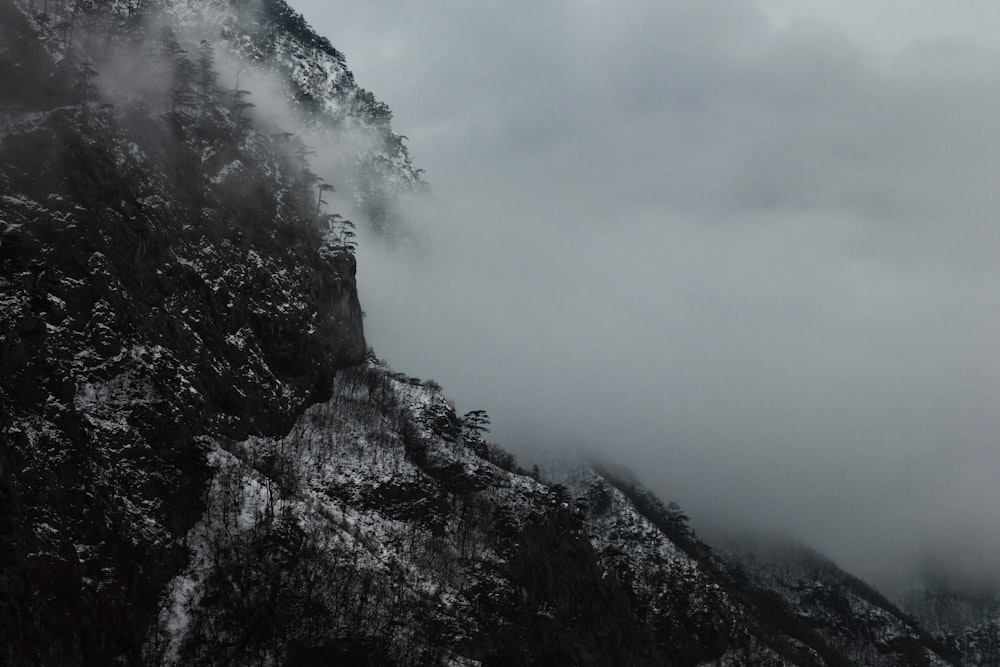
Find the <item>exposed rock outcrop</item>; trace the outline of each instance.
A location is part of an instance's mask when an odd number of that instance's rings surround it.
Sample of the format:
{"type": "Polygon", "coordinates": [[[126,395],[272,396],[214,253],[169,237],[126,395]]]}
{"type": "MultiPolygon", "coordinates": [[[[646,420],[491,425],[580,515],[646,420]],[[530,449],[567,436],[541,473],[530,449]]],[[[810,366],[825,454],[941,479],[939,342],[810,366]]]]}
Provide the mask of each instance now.
{"type": "Polygon", "coordinates": [[[0,662],[7,665],[73,665],[139,661],[139,649],[164,585],[188,560],[183,537],[201,514],[209,475],[202,438],[241,440],[251,434],[282,435],[308,405],[327,398],[336,370],[363,361],[366,350],[352,254],[325,247],[322,232],[294,206],[270,167],[282,159],[263,141],[250,139],[219,110],[197,120],[152,112],[139,101],[110,111],[72,102],[73,62],[56,60],[24,38],[33,29],[28,18],[5,1],[1,24],[4,70],[30,69],[47,85],[42,91],[25,85],[5,90],[3,104],[9,128],[0,138],[0,518],[0,662]],[[238,179],[218,178],[239,169],[238,179]]]}

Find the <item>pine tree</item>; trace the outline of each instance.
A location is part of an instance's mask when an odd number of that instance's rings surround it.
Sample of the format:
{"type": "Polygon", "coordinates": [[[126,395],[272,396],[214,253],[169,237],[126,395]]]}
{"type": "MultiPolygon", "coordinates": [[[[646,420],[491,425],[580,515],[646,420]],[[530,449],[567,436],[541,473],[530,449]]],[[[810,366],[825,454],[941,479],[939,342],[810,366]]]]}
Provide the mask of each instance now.
{"type": "Polygon", "coordinates": [[[169,27],[164,27],[161,31],[160,43],[162,51],[166,59],[171,63],[181,54],[185,52],[179,43],[173,30],[169,27]]]}
{"type": "Polygon", "coordinates": [[[99,97],[96,86],[93,81],[98,74],[92,62],[84,61],[77,70],[76,80],[74,86],[74,92],[80,109],[82,113],[86,113],[91,104],[97,101],[99,97]]]}
{"type": "Polygon", "coordinates": [[[73,24],[71,20],[67,19],[61,21],[54,26],[54,29],[60,33],[63,48],[67,49],[69,45],[69,41],[72,30],[73,24]]]}
{"type": "Polygon", "coordinates": [[[170,90],[171,110],[175,112],[184,108],[192,108],[196,105],[197,97],[195,89],[195,83],[197,75],[197,66],[186,56],[186,52],[182,51],[175,57],[173,64],[173,78],[170,90]]]}
{"type": "Polygon", "coordinates": [[[333,185],[322,182],[322,179],[319,179],[317,203],[316,206],[316,215],[318,216],[322,210],[322,206],[325,202],[323,198],[324,193],[336,191],[333,185]]]}
{"type": "Polygon", "coordinates": [[[219,76],[215,70],[215,60],[214,47],[206,40],[202,40],[200,44],[198,64],[198,74],[197,83],[199,91],[198,98],[202,113],[207,113],[211,106],[215,103],[217,95],[216,84],[219,76]]]}
{"type": "Polygon", "coordinates": [[[197,73],[197,69],[193,62],[187,57],[187,51],[183,49],[171,28],[163,27],[160,42],[164,57],[171,66],[172,78],[168,93],[171,111],[175,112],[184,107],[194,106],[195,96],[194,86],[197,73]]]}
{"type": "Polygon", "coordinates": [[[298,164],[296,165],[298,173],[292,184],[292,193],[295,199],[295,204],[302,216],[307,216],[313,213],[312,202],[312,186],[322,179],[311,170],[308,157],[315,154],[305,144],[301,139],[295,137],[292,141],[295,148],[295,154],[298,164]]]}
{"type": "Polygon", "coordinates": [[[251,94],[249,90],[239,89],[239,76],[238,74],[235,88],[230,93],[231,98],[230,109],[235,118],[238,129],[242,131],[248,128],[251,122],[249,117],[244,116],[245,111],[257,106],[245,99],[251,94]]]}
{"type": "Polygon", "coordinates": [[[340,247],[347,252],[353,252],[356,246],[353,239],[357,236],[354,231],[355,227],[353,222],[345,218],[340,218],[338,222],[339,223],[338,236],[340,247]]]}
{"type": "Polygon", "coordinates": [[[490,418],[485,410],[474,410],[465,414],[462,418],[463,426],[477,437],[481,438],[484,433],[488,432],[491,422],[490,418]]]}

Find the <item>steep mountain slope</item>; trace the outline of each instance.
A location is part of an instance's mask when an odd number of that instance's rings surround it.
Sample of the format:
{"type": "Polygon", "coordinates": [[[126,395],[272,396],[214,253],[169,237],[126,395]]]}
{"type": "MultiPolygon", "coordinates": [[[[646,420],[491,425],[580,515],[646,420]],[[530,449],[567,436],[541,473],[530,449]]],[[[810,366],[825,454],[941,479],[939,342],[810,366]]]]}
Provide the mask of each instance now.
{"type": "Polygon", "coordinates": [[[466,664],[473,660],[494,664],[654,664],[658,662],[616,579],[603,577],[578,518],[550,487],[480,457],[472,446],[478,442],[436,389],[397,374],[374,361],[336,376],[333,400],[309,410],[285,438],[253,437],[228,449],[217,445],[210,456],[217,472],[205,515],[188,540],[198,554],[187,572],[175,580],[149,645],[151,663],[217,665],[224,657],[239,663],[300,664],[347,655],[372,664],[466,664]]]}
{"type": "Polygon", "coordinates": [[[748,541],[727,554],[728,560],[748,586],[762,596],[779,598],[799,623],[815,632],[846,659],[845,664],[880,665],[944,665],[959,661],[960,655],[932,637],[907,615],[869,585],[842,570],[826,558],[802,546],[786,541],[756,542],[748,541]]]}
{"type": "Polygon", "coordinates": [[[383,235],[392,238],[404,235],[394,201],[402,194],[427,189],[419,170],[413,165],[403,138],[391,131],[391,110],[366,90],[357,85],[342,53],[311,29],[305,21],[282,0],[262,0],[252,3],[223,0],[168,0],[163,9],[177,27],[194,43],[200,40],[218,41],[235,60],[238,73],[251,77],[269,75],[261,89],[272,97],[275,87],[283,104],[275,109],[274,100],[260,100],[267,103],[269,115],[278,114],[285,123],[295,122],[296,128],[317,151],[316,160],[341,190],[349,194],[352,210],[383,235]]]}
{"type": "Polygon", "coordinates": [[[207,103],[197,113],[155,112],[143,98],[131,98],[113,108],[99,107],[94,66],[53,38],[47,20],[4,1],[0,21],[4,129],[0,151],[0,283],[2,287],[0,382],[0,418],[5,438],[0,458],[0,557],[4,595],[0,596],[0,659],[6,664],[98,664],[121,655],[134,660],[162,587],[188,556],[180,540],[198,517],[209,474],[202,437],[233,438],[285,431],[305,406],[327,396],[335,369],[363,360],[365,349],[351,253],[317,224],[300,192],[289,157],[264,137],[240,127],[225,107],[207,103]]]}
{"type": "Polygon", "coordinates": [[[1000,596],[995,587],[975,583],[949,581],[950,577],[926,576],[915,585],[893,596],[899,601],[899,605],[920,622],[931,634],[956,655],[962,655],[963,665],[984,667],[1000,664],[1000,596]]]}
{"type": "Polygon", "coordinates": [[[372,357],[367,364],[338,373],[332,399],[310,409],[284,438],[252,437],[240,443],[214,445],[210,455],[215,474],[204,517],[187,538],[196,555],[189,569],[172,582],[147,646],[147,661],[158,664],[215,664],[224,660],[270,664],[325,664],[348,658],[362,664],[605,665],[947,665],[946,651],[873,590],[815,555],[792,568],[774,554],[743,570],[720,559],[694,535],[675,506],[666,506],[621,473],[581,464],[554,469],[562,483],[534,478],[516,467],[510,457],[483,440],[477,414],[459,417],[436,385],[397,374],[372,357]]]}
{"type": "Polygon", "coordinates": [[[747,665],[944,664],[935,642],[863,584],[814,558],[787,568],[785,556],[734,566],[696,539],[679,507],[663,504],[620,470],[577,463],[529,476],[502,449],[484,441],[485,413],[458,416],[437,385],[396,374],[366,351],[348,215],[358,214],[385,235],[395,236],[394,197],[424,187],[384,106],[356,85],[340,54],[281,1],[0,2],[0,615],[0,662],[6,665],[153,664],[747,665]]]}

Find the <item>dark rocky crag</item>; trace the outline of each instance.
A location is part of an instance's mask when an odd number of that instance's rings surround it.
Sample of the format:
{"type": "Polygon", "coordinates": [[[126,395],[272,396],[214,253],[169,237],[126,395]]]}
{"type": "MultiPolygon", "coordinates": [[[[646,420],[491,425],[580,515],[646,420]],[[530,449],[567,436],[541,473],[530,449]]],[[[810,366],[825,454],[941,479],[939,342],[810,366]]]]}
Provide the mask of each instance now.
{"type": "Polygon", "coordinates": [[[7,0],[0,4],[0,99],[7,123],[0,144],[0,514],[0,662],[7,665],[108,664],[118,658],[134,664],[164,584],[188,561],[182,538],[200,515],[209,474],[201,441],[205,436],[237,441],[251,434],[283,434],[307,405],[327,398],[335,371],[363,360],[366,351],[352,254],[324,246],[320,231],[268,170],[283,158],[260,141],[252,141],[220,110],[193,119],[176,113],[152,113],[140,99],[111,110],[80,101],[80,59],[52,57],[36,20],[7,0]],[[218,172],[227,164],[240,166],[222,179],[218,172]]]}
{"type": "Polygon", "coordinates": [[[974,665],[993,655],[978,633],[966,642],[938,641],[869,587],[817,556],[791,549],[765,555],[720,557],[694,535],[680,507],[663,503],[622,470],[575,461],[528,474],[505,451],[483,439],[488,419],[482,410],[460,417],[437,385],[394,372],[366,351],[349,228],[323,204],[328,189],[308,165],[308,147],[269,119],[250,119],[252,91],[218,87],[211,44],[249,70],[274,76],[301,130],[334,146],[348,132],[350,150],[329,158],[341,196],[377,230],[392,235],[394,194],[423,187],[400,138],[391,132],[389,109],[356,85],[340,54],[281,0],[149,0],[144,3],[0,0],[0,664],[7,665],[789,665],[974,665]],[[121,72],[121,54],[139,59],[143,80],[96,85],[105,67],[121,72]]]}

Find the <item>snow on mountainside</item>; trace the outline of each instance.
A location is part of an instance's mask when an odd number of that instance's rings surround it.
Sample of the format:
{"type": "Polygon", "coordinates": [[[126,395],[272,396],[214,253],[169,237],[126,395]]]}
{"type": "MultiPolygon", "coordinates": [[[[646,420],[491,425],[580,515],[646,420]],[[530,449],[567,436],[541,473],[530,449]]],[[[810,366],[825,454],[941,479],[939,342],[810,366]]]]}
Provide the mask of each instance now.
{"type": "Polygon", "coordinates": [[[728,554],[730,560],[752,588],[778,595],[803,623],[814,628],[823,639],[849,659],[849,664],[878,665],[918,664],[947,665],[957,658],[955,653],[933,638],[913,620],[866,583],[841,570],[826,558],[794,543],[774,541],[770,543],[744,543],[728,554]]]}
{"type": "MultiPolygon", "coordinates": [[[[150,661],[167,664],[215,664],[222,655],[280,665],[293,657],[364,655],[397,664],[696,664],[715,658],[714,664],[795,664],[764,643],[752,607],[723,590],[719,571],[689,556],[600,474],[581,467],[572,471],[572,487],[545,484],[510,466],[511,460],[486,446],[469,417],[459,418],[437,387],[395,373],[372,359],[366,366],[339,373],[331,401],[308,410],[287,436],[279,439],[253,437],[228,449],[213,444],[211,456],[217,471],[205,516],[187,538],[197,554],[189,570],[173,581],[147,649],[150,661]],[[570,489],[585,491],[575,500],[570,489]]],[[[813,655],[768,637],[786,655],[813,655]]],[[[801,664],[824,664],[812,658],[801,664]]]]}
{"type": "Polygon", "coordinates": [[[758,664],[783,662],[782,658],[758,636],[753,610],[733,596],[730,582],[704,547],[693,540],[685,523],[647,494],[645,498],[656,502],[657,515],[642,511],[623,490],[644,494],[633,482],[625,486],[622,479],[586,466],[574,466],[565,470],[563,479],[586,509],[586,526],[603,567],[617,576],[625,584],[640,615],[656,632],[657,648],[661,655],[683,664],[717,655],[716,664],[736,664],[749,658],[758,664]]]}
{"type": "Polygon", "coordinates": [[[169,0],[165,5],[166,12],[180,29],[194,41],[205,39],[211,41],[221,40],[237,59],[242,75],[274,74],[265,86],[277,85],[287,107],[277,110],[286,123],[289,109],[294,111],[299,130],[320,153],[316,158],[335,180],[337,186],[349,192],[357,214],[362,216],[379,231],[390,236],[400,234],[398,214],[393,207],[394,200],[403,194],[427,189],[420,172],[413,164],[402,137],[391,132],[391,110],[367,91],[357,85],[340,52],[311,29],[302,17],[281,0],[262,0],[255,4],[234,3],[223,0],[200,2],[192,0],[169,0]]]}
{"type": "Polygon", "coordinates": [[[395,373],[372,357],[366,365],[339,372],[330,401],[309,409],[285,437],[210,444],[210,458],[216,471],[205,514],[186,539],[196,555],[189,568],[171,582],[146,647],[146,660],[159,664],[216,664],[222,656],[268,664],[347,658],[403,665],[441,664],[948,665],[935,643],[873,590],[819,558],[777,568],[778,556],[760,560],[758,568],[732,568],[696,539],[675,505],[666,506],[622,474],[581,464],[554,469],[560,482],[531,478],[501,451],[484,443],[475,414],[459,417],[436,385],[395,373]]]}
{"type": "Polygon", "coordinates": [[[530,475],[499,447],[485,441],[486,413],[459,416],[437,385],[395,373],[366,351],[349,216],[356,214],[389,237],[399,234],[396,198],[424,187],[385,106],[356,85],[342,55],[283,2],[0,0],[0,625],[0,663],[7,665],[326,665],[926,665],[989,659],[984,638],[939,644],[865,585],[817,558],[774,554],[726,560],[697,539],[679,507],[663,503],[624,472],[579,462],[530,475]]]}
{"type": "MultiPolygon", "coordinates": [[[[307,166],[282,143],[239,122],[209,79],[195,87],[188,60],[164,46],[140,57],[151,76],[143,80],[97,82],[119,48],[131,54],[144,33],[115,4],[94,6],[75,14],[76,30],[60,29],[74,5],[51,2],[48,16],[7,0],[0,4],[0,115],[4,129],[0,146],[0,422],[4,441],[0,454],[0,662],[7,664],[106,664],[115,659],[134,663],[163,587],[188,558],[180,539],[199,516],[210,473],[199,438],[231,438],[285,431],[304,407],[326,396],[335,369],[364,360],[365,346],[349,245],[321,216],[307,166]],[[142,85],[158,86],[147,99],[142,85]]],[[[214,73],[206,57],[202,76],[214,73]]]]}
{"type": "MultiPolygon", "coordinates": [[[[488,656],[505,664],[531,664],[546,658],[530,653],[538,647],[518,639],[530,618],[536,632],[552,635],[548,651],[600,652],[595,640],[559,638],[574,614],[608,612],[627,615],[627,607],[606,609],[607,602],[596,597],[583,611],[549,590],[540,591],[521,550],[524,535],[574,526],[574,517],[549,487],[479,457],[469,445],[470,435],[437,390],[395,374],[373,360],[368,365],[338,374],[332,400],[307,411],[287,436],[278,439],[254,437],[226,449],[213,442],[210,456],[216,471],[206,514],[187,539],[197,553],[189,570],[173,581],[148,648],[150,661],[167,664],[217,664],[220,656],[234,656],[239,663],[263,659],[266,664],[284,664],[291,655],[326,656],[368,654],[400,664],[471,664],[488,656]]],[[[586,555],[586,542],[569,531],[565,546],[586,555]]],[[[580,588],[571,594],[591,597],[598,592],[580,588]]]]}
{"type": "Polygon", "coordinates": [[[928,576],[927,580],[896,594],[900,606],[915,618],[944,645],[963,658],[963,664],[986,667],[1000,664],[1000,596],[994,586],[985,586],[981,584],[953,582],[942,576],[928,576]]]}

